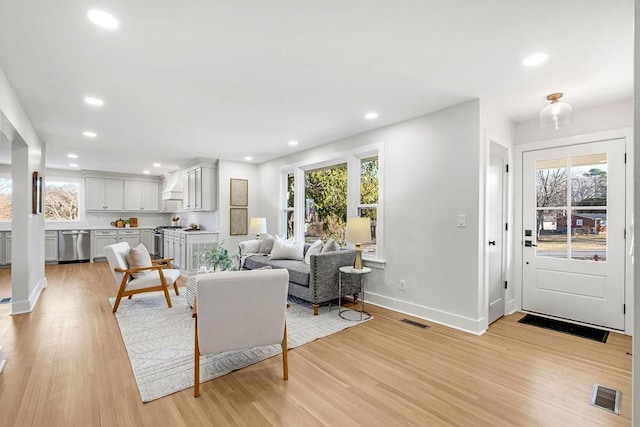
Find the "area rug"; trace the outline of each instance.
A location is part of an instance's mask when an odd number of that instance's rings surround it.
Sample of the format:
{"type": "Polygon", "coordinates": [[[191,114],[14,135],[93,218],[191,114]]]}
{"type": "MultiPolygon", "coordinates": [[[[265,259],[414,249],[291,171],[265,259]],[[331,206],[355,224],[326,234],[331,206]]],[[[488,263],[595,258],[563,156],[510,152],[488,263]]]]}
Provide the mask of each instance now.
{"type": "MultiPolygon", "coordinates": [[[[194,328],[194,321],[191,308],[187,305],[184,295],[171,296],[173,308],[169,309],[162,293],[121,300],[116,316],[129,357],[142,400],[148,402],[193,386],[194,328]]],[[[313,310],[293,301],[287,311],[288,348],[291,349],[362,323],[343,319],[338,316],[337,306],[330,310],[324,307],[319,315],[313,316],[313,310]]],[[[230,352],[217,355],[201,356],[201,383],[267,359],[281,353],[280,344],[236,352],[230,352]]],[[[110,298],[110,303],[114,304],[114,298],[110,298]]]]}

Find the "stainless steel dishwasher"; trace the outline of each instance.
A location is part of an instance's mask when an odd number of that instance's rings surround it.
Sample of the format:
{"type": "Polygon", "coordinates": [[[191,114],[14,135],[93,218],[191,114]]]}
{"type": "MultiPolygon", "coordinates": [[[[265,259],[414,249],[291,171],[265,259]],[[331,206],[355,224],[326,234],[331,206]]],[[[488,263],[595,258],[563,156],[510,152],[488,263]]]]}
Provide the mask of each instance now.
{"type": "Polygon", "coordinates": [[[83,262],[88,262],[90,259],[90,230],[60,230],[58,237],[58,263],[83,262]]]}

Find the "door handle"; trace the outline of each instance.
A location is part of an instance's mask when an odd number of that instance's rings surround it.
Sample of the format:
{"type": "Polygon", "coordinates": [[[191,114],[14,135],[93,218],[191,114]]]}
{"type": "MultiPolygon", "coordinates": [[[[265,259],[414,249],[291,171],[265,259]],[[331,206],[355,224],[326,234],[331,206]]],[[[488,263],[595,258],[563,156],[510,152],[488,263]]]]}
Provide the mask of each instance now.
{"type": "Polygon", "coordinates": [[[496,245],[496,241],[495,240],[491,240],[487,243],[490,245],[496,246],[494,245],[496,245]]]}
{"type": "Polygon", "coordinates": [[[526,247],[537,247],[537,245],[531,242],[533,241],[529,240],[525,240],[524,245],[526,247]]]}

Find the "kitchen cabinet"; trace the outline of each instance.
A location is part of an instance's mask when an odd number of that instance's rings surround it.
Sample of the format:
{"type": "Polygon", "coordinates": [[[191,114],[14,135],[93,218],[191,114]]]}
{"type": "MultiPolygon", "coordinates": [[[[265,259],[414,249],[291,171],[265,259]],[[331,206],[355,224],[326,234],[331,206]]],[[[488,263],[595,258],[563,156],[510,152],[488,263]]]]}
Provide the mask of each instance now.
{"type": "Polygon", "coordinates": [[[45,262],[58,262],[58,232],[54,230],[46,230],[45,233],[45,262]]]}
{"type": "Polygon", "coordinates": [[[141,243],[146,247],[150,254],[154,254],[156,253],[156,249],[154,245],[154,235],[153,230],[140,230],[140,243],[141,243]]]}
{"type": "Polygon", "coordinates": [[[157,182],[135,181],[128,181],[124,181],[124,211],[155,212],[159,211],[159,196],[160,184],[157,182]]]}
{"type": "Polygon", "coordinates": [[[212,211],[217,209],[217,168],[204,167],[197,167],[186,170],[183,174],[183,210],[188,211],[212,211]]]}
{"type": "Polygon", "coordinates": [[[163,236],[164,241],[163,242],[164,246],[163,251],[163,258],[165,259],[169,259],[174,257],[173,254],[173,233],[175,232],[171,231],[165,230],[163,236]]]}
{"type": "Polygon", "coordinates": [[[130,247],[136,247],[140,242],[140,230],[122,229],[111,229],[109,230],[93,230],[91,233],[91,258],[92,262],[96,258],[105,258],[106,256],[104,249],[105,246],[124,241],[128,243],[130,247]]]}
{"type": "Polygon", "coordinates": [[[85,178],[85,206],[87,211],[123,211],[123,180],[100,178],[85,178]]]}
{"type": "Polygon", "coordinates": [[[173,260],[172,264],[175,268],[179,269],[181,264],[183,263],[183,257],[184,259],[183,251],[181,245],[181,237],[179,232],[173,232],[172,242],[173,248],[173,260]]]}

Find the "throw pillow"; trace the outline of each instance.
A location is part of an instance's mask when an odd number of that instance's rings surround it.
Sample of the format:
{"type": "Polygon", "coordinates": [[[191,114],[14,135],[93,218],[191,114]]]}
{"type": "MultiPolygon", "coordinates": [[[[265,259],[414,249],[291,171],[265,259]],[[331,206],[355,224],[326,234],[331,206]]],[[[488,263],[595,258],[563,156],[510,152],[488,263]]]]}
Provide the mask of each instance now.
{"type": "Polygon", "coordinates": [[[269,254],[272,250],[274,244],[274,240],[273,236],[269,234],[266,234],[261,237],[260,244],[258,251],[258,253],[260,253],[269,254]]]}
{"type": "Polygon", "coordinates": [[[286,241],[278,240],[274,240],[273,248],[269,256],[272,259],[295,260],[304,260],[304,243],[287,243],[286,241]]]}
{"type": "Polygon", "coordinates": [[[240,253],[244,255],[249,254],[255,253],[259,253],[259,249],[261,244],[261,240],[254,239],[256,240],[252,240],[244,241],[239,243],[240,253]]]}
{"type": "Polygon", "coordinates": [[[327,241],[324,245],[321,252],[322,253],[337,251],[341,249],[340,245],[332,238],[331,238],[327,240],[327,241]]]}
{"type": "Polygon", "coordinates": [[[322,241],[318,239],[309,247],[305,255],[304,260],[305,264],[310,264],[310,259],[311,255],[316,255],[320,254],[322,250],[324,245],[322,241]]]}
{"type": "MultiPolygon", "coordinates": [[[[151,258],[149,253],[145,246],[141,242],[136,248],[131,248],[127,256],[127,261],[129,268],[151,267],[152,265],[151,258]]],[[[130,274],[134,278],[138,278],[143,276],[151,270],[149,270],[130,274]]]]}

